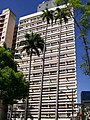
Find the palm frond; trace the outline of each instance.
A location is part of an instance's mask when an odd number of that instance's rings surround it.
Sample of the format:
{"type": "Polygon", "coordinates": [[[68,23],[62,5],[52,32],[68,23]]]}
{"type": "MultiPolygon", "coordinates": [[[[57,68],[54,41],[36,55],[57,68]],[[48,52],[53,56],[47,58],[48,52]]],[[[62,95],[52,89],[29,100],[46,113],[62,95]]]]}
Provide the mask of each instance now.
{"type": "Polygon", "coordinates": [[[50,24],[50,20],[52,25],[53,23],[53,13],[55,13],[51,10],[49,11],[47,7],[43,12],[43,14],[41,15],[43,22],[46,18],[47,24],[50,24]]]}
{"type": "Polygon", "coordinates": [[[62,22],[62,18],[64,20],[65,24],[68,22],[68,18],[70,17],[70,14],[66,8],[61,8],[63,9],[57,8],[56,7],[55,17],[54,15],[55,19],[55,23],[56,22],[58,18],[60,21],[61,24],[62,22]]]}
{"type": "Polygon", "coordinates": [[[34,33],[33,32],[30,34],[26,34],[25,36],[26,40],[20,42],[20,45],[24,47],[21,49],[21,52],[25,50],[28,55],[31,54],[32,51],[32,54],[35,54],[39,56],[40,55],[40,51],[44,52],[43,51],[44,46],[44,42],[43,38],[41,38],[40,34],[34,33]]]}

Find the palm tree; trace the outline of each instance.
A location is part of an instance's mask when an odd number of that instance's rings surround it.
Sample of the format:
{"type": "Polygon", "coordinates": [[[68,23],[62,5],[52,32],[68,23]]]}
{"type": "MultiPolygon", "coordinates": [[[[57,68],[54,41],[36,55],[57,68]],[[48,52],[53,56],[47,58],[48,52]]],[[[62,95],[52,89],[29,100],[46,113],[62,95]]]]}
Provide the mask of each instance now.
{"type": "Polygon", "coordinates": [[[47,33],[48,24],[51,24],[49,23],[53,24],[53,11],[52,10],[50,11],[46,8],[47,9],[43,10],[43,14],[41,15],[43,22],[45,19],[47,23],[46,28],[45,42],[44,46],[43,59],[42,58],[43,62],[42,69],[42,74],[41,85],[40,98],[39,112],[38,120],[41,120],[41,113],[42,101],[42,97],[43,85],[44,71],[45,55],[46,47],[47,33]]]}
{"type": "MultiPolygon", "coordinates": [[[[33,32],[30,34],[26,34],[25,36],[26,40],[21,41],[20,44],[20,45],[24,45],[24,46],[21,51],[24,51],[25,50],[28,55],[30,55],[29,71],[29,83],[30,85],[30,80],[31,70],[31,66],[32,56],[33,54],[39,56],[40,56],[40,51],[42,51],[43,53],[44,47],[44,42],[43,38],[40,37],[40,34],[34,33],[33,32]]],[[[27,120],[28,115],[28,111],[29,97],[29,85],[28,87],[28,95],[26,100],[25,113],[25,120],[27,120]]]]}
{"type": "Polygon", "coordinates": [[[68,17],[70,17],[70,15],[68,11],[67,12],[65,8],[61,8],[60,10],[60,8],[56,8],[55,14],[54,18],[55,16],[55,23],[59,18],[60,26],[60,33],[58,42],[59,46],[58,51],[58,64],[57,77],[57,84],[56,97],[56,107],[55,116],[55,120],[58,120],[58,107],[59,93],[59,80],[60,66],[60,56],[61,42],[61,38],[62,24],[63,20],[65,23],[65,25],[68,21],[68,17]]]}

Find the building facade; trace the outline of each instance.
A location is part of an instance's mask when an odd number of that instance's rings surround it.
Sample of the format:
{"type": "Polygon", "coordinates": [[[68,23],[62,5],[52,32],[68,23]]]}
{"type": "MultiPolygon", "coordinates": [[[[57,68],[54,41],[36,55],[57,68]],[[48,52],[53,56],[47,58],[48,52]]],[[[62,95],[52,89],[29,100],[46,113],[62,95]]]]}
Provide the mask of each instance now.
{"type": "Polygon", "coordinates": [[[0,15],[0,46],[3,46],[4,41],[9,49],[10,48],[12,47],[13,37],[14,30],[16,19],[16,17],[14,13],[9,9],[5,9],[5,11],[4,9],[0,15]]]}
{"type": "MultiPolygon", "coordinates": [[[[55,23],[54,21],[53,26],[49,24],[47,29],[46,50],[45,55],[45,59],[43,85],[42,97],[42,101],[40,101],[41,84],[42,76],[43,54],[42,54],[38,57],[33,55],[32,59],[31,68],[31,74],[29,94],[29,104],[28,117],[33,116],[34,120],[39,120],[38,117],[40,113],[41,112],[41,120],[46,120],[50,119],[51,120],[55,120],[55,117],[58,112],[58,119],[62,120],[69,119],[69,120],[73,117],[74,117],[76,112],[76,108],[74,106],[77,102],[77,92],[76,71],[76,62],[75,43],[74,22],[73,18],[68,18],[68,23],[65,24],[63,20],[62,24],[62,28],[60,30],[60,24],[59,20],[55,23]],[[60,58],[59,71],[58,68],[58,61],[59,51],[60,53],[60,58]],[[58,93],[58,99],[57,101],[57,86],[59,86],[58,93]],[[59,76],[59,80],[57,84],[57,81],[57,80],[59,76]],[[60,38],[61,40],[59,45],[59,42],[60,38]],[[57,107],[56,108],[56,104],[59,106],[57,107]],[[59,48],[58,50],[59,46],[60,44],[60,50],[59,48]],[[40,108],[40,103],[41,103],[41,107],[40,108]],[[41,111],[38,109],[41,108],[41,111]],[[61,35],[60,33],[61,30],[61,35]]],[[[29,56],[27,56],[26,52],[20,53],[22,46],[19,46],[20,41],[25,40],[24,34],[33,32],[41,34],[41,37],[45,40],[47,22],[46,21],[42,21],[42,17],[41,16],[43,12],[39,12],[28,15],[20,18],[19,20],[17,36],[16,47],[17,51],[16,55],[21,54],[21,59],[16,59],[17,62],[19,66],[19,70],[23,71],[24,74],[26,79],[28,80],[29,72],[29,56]]],[[[18,116],[16,117],[21,119],[20,120],[24,118],[25,109],[20,109],[22,108],[21,106],[25,107],[25,104],[19,102],[17,106],[18,106],[17,111],[16,109],[13,115],[14,118],[15,114],[18,116]]],[[[51,9],[53,10],[57,9],[55,7],[51,9]]],[[[66,6],[60,6],[61,8],[66,6]]]]}

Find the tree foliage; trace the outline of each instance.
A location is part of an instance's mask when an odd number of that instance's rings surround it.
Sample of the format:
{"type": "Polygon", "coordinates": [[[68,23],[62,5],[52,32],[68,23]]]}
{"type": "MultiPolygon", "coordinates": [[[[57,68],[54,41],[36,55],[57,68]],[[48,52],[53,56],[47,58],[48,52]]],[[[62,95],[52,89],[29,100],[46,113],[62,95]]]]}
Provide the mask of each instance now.
{"type": "Polygon", "coordinates": [[[4,69],[0,69],[0,97],[3,101],[3,105],[4,104],[8,103],[6,104],[11,104],[17,100],[19,100],[26,97],[27,95],[27,83],[23,76],[24,75],[20,72],[16,72],[13,70],[11,69],[13,68],[5,67],[4,69]]]}
{"type": "Polygon", "coordinates": [[[4,103],[6,104],[7,102],[7,104],[11,103],[16,100],[19,100],[26,97],[27,95],[28,83],[25,79],[23,75],[23,73],[17,71],[17,65],[11,52],[3,47],[0,47],[0,99],[4,100],[3,101],[3,105],[4,103]]]}
{"type": "Polygon", "coordinates": [[[15,60],[14,62],[14,57],[10,51],[5,49],[4,47],[0,47],[0,68],[2,69],[7,66],[8,66],[14,70],[17,71],[17,66],[15,60]]]}
{"type": "Polygon", "coordinates": [[[81,67],[86,75],[90,75],[90,53],[89,55],[90,49],[90,41],[88,39],[90,27],[90,0],[82,1],[84,0],[55,0],[55,4],[59,5],[62,4],[66,4],[67,11],[68,10],[70,11],[71,8],[73,8],[75,12],[79,15],[79,18],[77,19],[76,20],[75,15],[74,17],[71,11],[71,16],[72,16],[75,22],[77,27],[79,28],[79,32],[78,37],[80,39],[82,39],[82,41],[85,52],[84,58],[86,59],[83,59],[83,64],[82,62],[81,67]]]}

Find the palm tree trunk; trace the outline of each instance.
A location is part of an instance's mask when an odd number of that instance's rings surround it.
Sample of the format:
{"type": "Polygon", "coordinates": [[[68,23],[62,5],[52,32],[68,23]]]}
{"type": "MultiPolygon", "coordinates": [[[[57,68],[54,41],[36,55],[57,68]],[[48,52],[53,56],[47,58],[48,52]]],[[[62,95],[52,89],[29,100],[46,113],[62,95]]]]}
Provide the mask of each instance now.
{"type": "Polygon", "coordinates": [[[58,64],[57,77],[57,82],[56,95],[56,105],[55,116],[55,120],[58,120],[58,107],[59,93],[59,80],[60,66],[60,56],[61,42],[61,34],[62,24],[60,27],[60,38],[58,42],[59,46],[58,51],[58,64]]]}
{"type": "Polygon", "coordinates": [[[0,120],[7,120],[7,116],[8,106],[7,104],[3,104],[2,100],[0,100],[0,120]]]}
{"type": "Polygon", "coordinates": [[[42,75],[41,84],[40,97],[39,110],[38,120],[41,120],[41,114],[42,102],[42,98],[43,86],[44,74],[44,70],[45,58],[46,45],[47,33],[48,24],[47,23],[46,29],[45,42],[44,47],[44,51],[42,61],[43,61],[42,68],[42,75]]]}
{"type": "Polygon", "coordinates": [[[28,94],[26,99],[25,112],[25,116],[24,120],[27,120],[28,116],[28,112],[29,102],[29,93],[30,81],[31,71],[31,67],[32,55],[32,49],[31,51],[30,57],[29,70],[29,79],[28,90],[28,94]]]}

